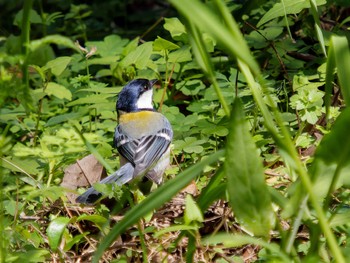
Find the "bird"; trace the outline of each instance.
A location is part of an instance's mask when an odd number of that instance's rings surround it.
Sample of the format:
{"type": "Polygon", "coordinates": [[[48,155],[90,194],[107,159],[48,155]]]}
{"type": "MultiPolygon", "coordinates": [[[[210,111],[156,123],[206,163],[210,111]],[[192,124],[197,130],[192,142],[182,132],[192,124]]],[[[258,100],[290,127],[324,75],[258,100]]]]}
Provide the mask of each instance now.
{"type": "MultiPolygon", "coordinates": [[[[173,131],[169,120],[162,114],[154,109],[153,104],[153,85],[158,81],[155,79],[151,80],[139,78],[131,81],[126,84],[118,95],[116,107],[118,118],[118,124],[115,130],[114,137],[114,144],[120,155],[120,168],[115,172],[98,183],[105,184],[115,183],[118,185],[122,185],[138,178],[146,177],[158,185],[162,183],[164,172],[170,163],[170,147],[173,136],[173,131]]],[[[103,195],[92,187],[76,198],[76,202],[84,204],[93,204],[103,195]]]]}

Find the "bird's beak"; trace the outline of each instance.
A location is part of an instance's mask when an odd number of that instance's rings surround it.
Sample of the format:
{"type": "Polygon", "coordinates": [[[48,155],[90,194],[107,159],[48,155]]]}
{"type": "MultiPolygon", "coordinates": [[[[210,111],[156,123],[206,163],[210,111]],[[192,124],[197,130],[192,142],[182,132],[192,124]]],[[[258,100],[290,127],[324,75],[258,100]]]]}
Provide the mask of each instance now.
{"type": "Polygon", "coordinates": [[[157,81],[158,83],[158,79],[154,79],[149,81],[151,86],[153,86],[157,81]]]}

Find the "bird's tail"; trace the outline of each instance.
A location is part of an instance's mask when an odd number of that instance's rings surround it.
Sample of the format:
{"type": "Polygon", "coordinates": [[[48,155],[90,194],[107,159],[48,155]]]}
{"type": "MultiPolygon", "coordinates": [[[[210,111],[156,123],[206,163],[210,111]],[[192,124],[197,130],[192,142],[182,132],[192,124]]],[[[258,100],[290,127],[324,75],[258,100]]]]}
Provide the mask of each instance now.
{"type": "MultiPolygon", "coordinates": [[[[121,168],[111,175],[105,178],[98,183],[103,184],[117,183],[118,185],[122,185],[127,183],[128,182],[133,179],[134,168],[132,164],[130,163],[126,163],[126,164],[121,167],[121,168]]],[[[92,204],[98,200],[102,195],[101,193],[94,189],[93,185],[85,192],[81,195],[76,198],[76,202],[86,204],[92,204]]]]}

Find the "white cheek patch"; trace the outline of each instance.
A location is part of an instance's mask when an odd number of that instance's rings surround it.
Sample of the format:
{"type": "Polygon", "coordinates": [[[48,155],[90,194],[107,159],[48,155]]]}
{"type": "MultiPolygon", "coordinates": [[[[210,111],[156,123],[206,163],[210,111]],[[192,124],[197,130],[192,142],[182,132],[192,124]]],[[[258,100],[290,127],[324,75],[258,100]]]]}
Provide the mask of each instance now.
{"type": "Polygon", "coordinates": [[[139,98],[137,102],[137,107],[140,108],[149,109],[153,109],[152,101],[153,91],[154,90],[150,89],[142,94],[139,98]]]}

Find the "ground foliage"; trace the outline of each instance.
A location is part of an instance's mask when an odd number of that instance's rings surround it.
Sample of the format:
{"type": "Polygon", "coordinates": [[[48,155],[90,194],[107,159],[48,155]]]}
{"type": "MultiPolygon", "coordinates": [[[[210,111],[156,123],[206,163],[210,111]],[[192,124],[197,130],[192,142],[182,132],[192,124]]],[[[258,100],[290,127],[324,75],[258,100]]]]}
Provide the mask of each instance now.
{"type": "Polygon", "coordinates": [[[0,53],[0,135],[1,193],[0,200],[1,262],[88,262],[101,260],[105,262],[260,262],[345,262],[349,260],[349,177],[350,143],[348,135],[350,88],[348,31],[350,10],[347,1],[338,0],[230,1],[142,1],[53,1],[28,0],[24,1],[0,1],[1,22],[0,53]],[[160,79],[154,94],[155,105],[170,121],[174,130],[171,168],[166,172],[164,185],[143,194],[135,186],[111,187],[96,186],[109,197],[90,208],[71,203],[65,195],[73,192],[61,186],[65,168],[92,152],[110,174],[119,167],[118,155],[112,147],[113,134],[116,123],[115,101],[118,93],[126,82],[137,77],[160,79]]]}

